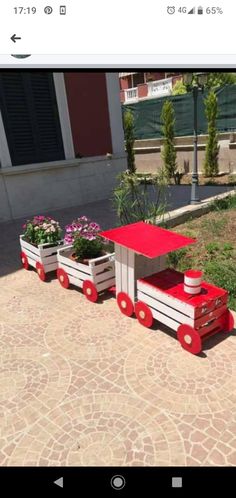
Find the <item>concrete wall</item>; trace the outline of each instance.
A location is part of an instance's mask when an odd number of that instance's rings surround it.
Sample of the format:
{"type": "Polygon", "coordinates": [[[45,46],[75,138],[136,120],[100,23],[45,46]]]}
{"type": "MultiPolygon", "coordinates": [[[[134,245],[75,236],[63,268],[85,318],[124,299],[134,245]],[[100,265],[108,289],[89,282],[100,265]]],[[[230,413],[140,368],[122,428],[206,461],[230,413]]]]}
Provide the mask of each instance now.
{"type": "MultiPolygon", "coordinates": [[[[140,140],[135,142],[136,154],[135,159],[138,172],[154,172],[163,166],[163,162],[161,156],[161,151],[163,140],[159,139],[153,140],[140,140]]],[[[236,173],[236,143],[231,143],[230,141],[229,134],[221,134],[219,142],[220,147],[219,158],[219,171],[227,173],[236,173]]],[[[175,140],[176,144],[177,160],[179,171],[188,173],[192,171],[193,163],[193,137],[182,137],[175,140]]],[[[198,162],[199,172],[203,171],[206,149],[206,136],[199,136],[198,153],[198,162]]]]}
{"type": "Polygon", "coordinates": [[[127,168],[126,155],[114,155],[109,159],[103,156],[94,158],[86,158],[47,164],[22,166],[0,169],[0,222],[1,222],[42,213],[57,209],[75,206],[91,202],[109,198],[115,185],[117,176],[119,173],[127,168]]]}

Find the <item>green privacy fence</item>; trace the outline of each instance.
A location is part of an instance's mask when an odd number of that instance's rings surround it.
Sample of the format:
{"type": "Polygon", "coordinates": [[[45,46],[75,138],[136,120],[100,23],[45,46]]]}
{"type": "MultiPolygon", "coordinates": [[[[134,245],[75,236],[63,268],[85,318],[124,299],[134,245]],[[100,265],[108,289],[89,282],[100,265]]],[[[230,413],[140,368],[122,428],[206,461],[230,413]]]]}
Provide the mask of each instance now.
{"type": "MultiPolygon", "coordinates": [[[[127,104],[122,106],[123,113],[127,110],[132,111],[134,118],[134,125],[135,139],[162,138],[161,123],[161,112],[163,104],[166,99],[170,99],[173,103],[175,111],[176,122],[175,123],[175,135],[180,136],[193,135],[193,98],[191,93],[188,94],[144,100],[133,104],[127,104]]],[[[217,121],[217,129],[222,132],[227,132],[236,130],[236,85],[227,85],[217,89],[216,92],[218,99],[218,105],[219,111],[217,121]]],[[[206,90],[203,94],[199,91],[198,106],[198,130],[199,134],[203,134],[207,133],[207,121],[205,116],[204,101],[208,93],[206,90]]]]}

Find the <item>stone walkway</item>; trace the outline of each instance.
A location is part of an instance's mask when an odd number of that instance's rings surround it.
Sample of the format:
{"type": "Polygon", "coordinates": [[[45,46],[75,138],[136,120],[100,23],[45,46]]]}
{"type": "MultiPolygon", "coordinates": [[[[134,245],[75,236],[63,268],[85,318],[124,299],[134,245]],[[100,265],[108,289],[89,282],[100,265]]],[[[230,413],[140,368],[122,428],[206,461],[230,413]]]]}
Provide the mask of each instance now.
{"type": "Polygon", "coordinates": [[[46,283],[41,282],[34,270],[29,271],[21,270],[18,258],[18,225],[14,224],[2,230],[1,264],[5,269],[0,280],[0,301],[1,305],[0,322],[0,464],[7,466],[184,466],[236,465],[236,330],[230,335],[220,334],[207,342],[203,353],[198,358],[182,350],[173,332],[156,324],[153,330],[144,329],[135,319],[124,317],[120,312],[113,297],[106,294],[96,305],[87,301],[81,292],[75,288],[65,291],[54,277],[46,283]]]}

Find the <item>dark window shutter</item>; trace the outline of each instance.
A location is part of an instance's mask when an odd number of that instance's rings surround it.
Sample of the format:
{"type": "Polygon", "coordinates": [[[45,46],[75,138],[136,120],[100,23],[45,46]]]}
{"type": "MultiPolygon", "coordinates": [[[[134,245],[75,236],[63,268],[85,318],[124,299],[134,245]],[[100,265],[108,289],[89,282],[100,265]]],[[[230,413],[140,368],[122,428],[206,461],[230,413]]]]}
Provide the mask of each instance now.
{"type": "Polygon", "coordinates": [[[43,162],[61,160],[65,159],[63,144],[56,99],[53,77],[51,73],[40,72],[24,73],[15,72],[7,73],[0,73],[0,104],[12,162],[13,165],[17,165],[43,162]]]}

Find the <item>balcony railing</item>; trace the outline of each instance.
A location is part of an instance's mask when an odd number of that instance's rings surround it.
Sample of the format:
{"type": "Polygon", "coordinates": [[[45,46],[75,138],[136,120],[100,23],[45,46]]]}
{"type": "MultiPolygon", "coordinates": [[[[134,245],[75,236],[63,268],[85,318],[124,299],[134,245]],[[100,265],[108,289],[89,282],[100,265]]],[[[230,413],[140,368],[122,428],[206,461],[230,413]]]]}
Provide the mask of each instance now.
{"type": "Polygon", "coordinates": [[[138,91],[137,87],[133,88],[130,88],[125,90],[125,102],[135,101],[138,100],[138,91]]]}
{"type": "Polygon", "coordinates": [[[148,82],[148,97],[161,97],[166,95],[170,95],[172,92],[172,78],[168,78],[166,79],[150,82],[148,82]]]}

